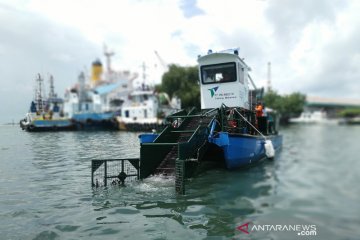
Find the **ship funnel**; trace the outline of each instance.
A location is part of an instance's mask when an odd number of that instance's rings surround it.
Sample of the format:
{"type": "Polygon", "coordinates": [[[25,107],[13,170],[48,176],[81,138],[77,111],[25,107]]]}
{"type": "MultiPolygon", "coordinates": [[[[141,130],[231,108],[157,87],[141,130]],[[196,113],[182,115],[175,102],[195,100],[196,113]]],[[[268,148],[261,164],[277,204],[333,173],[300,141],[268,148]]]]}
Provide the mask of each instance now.
{"type": "Polygon", "coordinates": [[[91,81],[93,86],[96,86],[99,82],[101,80],[101,76],[103,72],[103,67],[101,61],[98,59],[92,63],[92,70],[91,81]]]}

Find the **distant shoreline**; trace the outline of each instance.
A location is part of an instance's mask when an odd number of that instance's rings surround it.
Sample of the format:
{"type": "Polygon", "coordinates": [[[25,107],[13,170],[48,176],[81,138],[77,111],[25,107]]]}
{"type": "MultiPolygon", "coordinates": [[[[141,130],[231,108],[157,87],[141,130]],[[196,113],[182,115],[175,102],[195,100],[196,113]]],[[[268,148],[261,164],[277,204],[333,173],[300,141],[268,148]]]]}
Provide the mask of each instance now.
{"type": "Polygon", "coordinates": [[[0,123],[0,126],[15,126],[18,124],[14,123],[0,123]]]}

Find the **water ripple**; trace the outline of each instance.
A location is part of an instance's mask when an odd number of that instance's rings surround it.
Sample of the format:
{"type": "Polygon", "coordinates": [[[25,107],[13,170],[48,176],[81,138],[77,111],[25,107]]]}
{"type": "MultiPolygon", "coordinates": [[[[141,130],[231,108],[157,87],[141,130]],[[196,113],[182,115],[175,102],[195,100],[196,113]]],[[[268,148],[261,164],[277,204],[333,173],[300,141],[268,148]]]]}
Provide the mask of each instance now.
{"type": "MultiPolygon", "coordinates": [[[[360,138],[360,128],[356,127],[332,126],[331,131],[323,126],[291,126],[282,130],[284,137],[284,145],[281,152],[274,161],[266,162],[250,169],[235,171],[228,171],[221,169],[209,171],[187,181],[186,196],[176,196],[174,188],[175,177],[153,176],[142,181],[129,183],[125,187],[113,186],[106,188],[92,189],[90,185],[90,159],[129,157],[139,157],[139,146],[137,134],[120,132],[76,132],[28,133],[12,127],[0,128],[0,150],[1,154],[0,167],[0,230],[2,239],[184,239],[235,239],[244,237],[235,227],[248,221],[266,224],[316,224],[319,235],[319,239],[353,239],[358,231],[360,211],[358,204],[360,200],[359,175],[355,172],[360,166],[357,155],[360,138]]],[[[251,235],[251,239],[292,239],[295,233],[267,232],[256,232],[251,235]]]]}

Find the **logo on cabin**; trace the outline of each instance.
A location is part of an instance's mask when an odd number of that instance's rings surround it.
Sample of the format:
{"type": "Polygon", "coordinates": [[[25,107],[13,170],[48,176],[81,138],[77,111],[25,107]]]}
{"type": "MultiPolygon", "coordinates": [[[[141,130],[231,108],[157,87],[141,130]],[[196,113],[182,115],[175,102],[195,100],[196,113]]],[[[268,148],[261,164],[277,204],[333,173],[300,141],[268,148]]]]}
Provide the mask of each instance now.
{"type": "Polygon", "coordinates": [[[210,91],[211,97],[214,97],[216,91],[218,90],[219,86],[215,87],[214,87],[210,89],[207,89],[210,91]]]}

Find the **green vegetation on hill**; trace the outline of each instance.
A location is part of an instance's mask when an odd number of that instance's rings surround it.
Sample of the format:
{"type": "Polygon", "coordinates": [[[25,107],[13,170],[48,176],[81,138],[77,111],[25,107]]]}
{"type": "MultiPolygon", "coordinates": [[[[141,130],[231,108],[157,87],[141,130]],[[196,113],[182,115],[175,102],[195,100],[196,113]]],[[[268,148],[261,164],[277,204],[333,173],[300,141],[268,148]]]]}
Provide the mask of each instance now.
{"type": "Polygon", "coordinates": [[[292,117],[296,117],[301,114],[302,111],[306,100],[306,96],[303,94],[298,92],[292,93],[288,95],[280,95],[275,91],[270,91],[265,94],[265,95],[263,100],[267,108],[268,107],[274,109],[280,113],[281,117],[281,122],[285,123],[286,122],[292,117]]]}
{"type": "Polygon", "coordinates": [[[339,116],[348,118],[352,118],[355,117],[360,116],[360,108],[347,108],[343,110],[339,113],[339,116]]]}
{"type": "Polygon", "coordinates": [[[170,97],[176,96],[180,98],[182,103],[182,107],[187,109],[195,106],[198,109],[200,109],[200,92],[198,78],[199,80],[198,69],[196,66],[190,67],[182,67],[175,65],[169,65],[169,71],[164,74],[162,78],[162,83],[156,87],[158,91],[162,91],[168,93],[170,97]]]}

